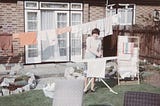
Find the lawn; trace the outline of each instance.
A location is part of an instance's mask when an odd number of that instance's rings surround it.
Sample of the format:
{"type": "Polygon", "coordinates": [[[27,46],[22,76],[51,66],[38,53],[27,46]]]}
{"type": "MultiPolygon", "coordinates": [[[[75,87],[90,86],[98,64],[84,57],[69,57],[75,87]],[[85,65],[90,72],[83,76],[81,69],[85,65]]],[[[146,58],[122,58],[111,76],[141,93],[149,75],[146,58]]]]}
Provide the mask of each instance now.
{"type": "MultiPolygon", "coordinates": [[[[101,106],[104,104],[110,106],[123,106],[123,101],[124,93],[127,91],[139,91],[146,92],[159,93],[160,95],[160,88],[158,87],[156,87],[143,83],[139,85],[122,85],[118,86],[118,85],[112,87],[112,89],[118,93],[117,95],[112,93],[113,92],[109,92],[108,88],[107,88],[101,84],[97,85],[97,88],[95,93],[90,93],[90,92],[84,95],[84,106],[88,106],[92,105],[97,106],[95,105],[101,106]]],[[[32,91],[21,93],[22,94],[17,94],[9,96],[6,96],[0,97],[0,106],[52,106],[52,99],[45,97],[42,90],[30,90],[32,91]]]]}

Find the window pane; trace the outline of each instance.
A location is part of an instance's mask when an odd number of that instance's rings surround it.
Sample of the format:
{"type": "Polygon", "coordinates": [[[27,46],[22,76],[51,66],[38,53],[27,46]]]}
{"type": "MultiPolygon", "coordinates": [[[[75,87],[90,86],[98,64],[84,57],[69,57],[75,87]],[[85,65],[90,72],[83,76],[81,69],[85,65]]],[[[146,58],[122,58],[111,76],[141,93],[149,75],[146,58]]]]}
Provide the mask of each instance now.
{"type": "Polygon", "coordinates": [[[37,31],[37,22],[28,22],[28,30],[31,31],[32,30],[33,31],[37,31]]]}
{"type": "Polygon", "coordinates": [[[128,24],[132,24],[132,17],[133,19],[132,9],[128,9],[127,12],[127,22],[128,24]]]}
{"type": "Polygon", "coordinates": [[[67,13],[58,13],[57,15],[58,17],[57,18],[58,20],[56,21],[66,21],[67,17],[67,13]]]}
{"type": "Polygon", "coordinates": [[[37,57],[38,56],[38,52],[37,49],[30,49],[32,50],[28,50],[28,57],[37,57]]]}
{"type": "MultiPolygon", "coordinates": [[[[58,42],[59,46],[60,56],[67,56],[67,33],[63,33],[63,34],[58,35],[58,42]]],[[[67,21],[68,17],[67,19],[67,13],[57,13],[57,28],[61,28],[66,27],[68,22],[67,23],[68,19],[67,21]]]]}
{"type": "Polygon", "coordinates": [[[75,48],[80,48],[81,46],[81,40],[79,39],[72,39],[72,47],[75,48]]]}
{"type": "Polygon", "coordinates": [[[77,48],[72,48],[72,56],[77,55],[81,55],[81,49],[77,48]]]}
{"type": "Polygon", "coordinates": [[[68,9],[68,4],[58,3],[60,4],[56,3],[41,3],[41,8],[45,8],[44,9],[46,8],[57,9],[68,9]]]}
{"type": "Polygon", "coordinates": [[[57,13],[57,27],[60,28],[67,26],[67,13],[57,13]]]}
{"type": "Polygon", "coordinates": [[[28,20],[37,20],[37,13],[35,12],[28,12],[28,20]]]}
{"type": "Polygon", "coordinates": [[[81,55],[81,45],[82,47],[81,42],[81,36],[78,34],[72,33],[71,42],[72,47],[71,48],[71,52],[72,56],[75,55],[81,55]]]}
{"type": "Polygon", "coordinates": [[[66,56],[67,55],[66,48],[61,48],[60,51],[60,56],[66,56]]]}
{"type": "Polygon", "coordinates": [[[44,10],[42,10],[41,15],[41,29],[44,30],[55,29],[55,22],[53,18],[54,16],[54,11],[44,10]]]}
{"type": "Polygon", "coordinates": [[[125,24],[125,18],[126,20],[125,15],[125,9],[118,9],[118,14],[119,12],[120,16],[119,20],[120,24],[125,24]]]}
{"type": "Polygon", "coordinates": [[[65,47],[66,49],[66,40],[58,40],[59,44],[59,47],[63,47],[64,48],[65,47]]]}
{"type": "Polygon", "coordinates": [[[81,13],[72,13],[72,20],[71,18],[72,22],[72,25],[76,25],[81,24],[81,17],[82,19],[81,13]]]}
{"type": "Polygon", "coordinates": [[[26,3],[26,7],[37,7],[37,3],[26,3]]]}
{"type": "Polygon", "coordinates": [[[28,45],[29,49],[33,48],[37,48],[37,45],[28,45]]]}
{"type": "Polygon", "coordinates": [[[71,8],[77,10],[81,10],[82,8],[82,4],[74,3],[76,4],[71,4],[71,8]]]}

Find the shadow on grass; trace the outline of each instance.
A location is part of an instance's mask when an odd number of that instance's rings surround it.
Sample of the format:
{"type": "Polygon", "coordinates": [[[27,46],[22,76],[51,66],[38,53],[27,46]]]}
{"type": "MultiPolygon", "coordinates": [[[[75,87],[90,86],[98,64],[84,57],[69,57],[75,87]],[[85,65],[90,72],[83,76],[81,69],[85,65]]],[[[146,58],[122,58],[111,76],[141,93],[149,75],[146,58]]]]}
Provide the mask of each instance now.
{"type": "MultiPolygon", "coordinates": [[[[118,80],[114,78],[110,78],[108,79],[104,78],[103,80],[111,87],[113,87],[117,85],[118,85],[118,80]]],[[[96,81],[96,85],[95,83],[96,87],[106,87],[104,83],[101,81],[96,81]]],[[[103,106],[103,105],[102,104],[102,106],[103,106]]]]}

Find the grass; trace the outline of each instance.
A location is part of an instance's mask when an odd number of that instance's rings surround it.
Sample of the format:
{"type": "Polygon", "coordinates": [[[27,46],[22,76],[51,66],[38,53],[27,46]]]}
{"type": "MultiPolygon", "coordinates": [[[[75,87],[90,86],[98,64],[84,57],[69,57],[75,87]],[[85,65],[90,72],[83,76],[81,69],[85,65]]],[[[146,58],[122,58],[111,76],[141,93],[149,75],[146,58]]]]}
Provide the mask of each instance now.
{"type": "Polygon", "coordinates": [[[0,106],[52,106],[52,100],[50,98],[46,98],[44,95],[42,90],[30,90],[32,91],[22,93],[20,94],[16,94],[8,96],[4,96],[0,97],[0,106]]]}
{"type": "MultiPolygon", "coordinates": [[[[160,95],[160,88],[156,87],[143,83],[139,85],[110,85],[114,91],[118,92],[118,94],[117,95],[112,93],[113,92],[109,92],[108,88],[103,85],[103,84],[99,82],[99,86],[97,83],[97,88],[95,93],[88,93],[84,95],[84,106],[97,106],[95,105],[102,106],[102,105],[109,106],[123,106],[123,101],[124,93],[127,91],[139,91],[146,92],[159,93],[160,95]]],[[[31,90],[31,91],[13,95],[0,97],[0,106],[52,106],[52,99],[45,97],[42,90],[31,90]]]]}

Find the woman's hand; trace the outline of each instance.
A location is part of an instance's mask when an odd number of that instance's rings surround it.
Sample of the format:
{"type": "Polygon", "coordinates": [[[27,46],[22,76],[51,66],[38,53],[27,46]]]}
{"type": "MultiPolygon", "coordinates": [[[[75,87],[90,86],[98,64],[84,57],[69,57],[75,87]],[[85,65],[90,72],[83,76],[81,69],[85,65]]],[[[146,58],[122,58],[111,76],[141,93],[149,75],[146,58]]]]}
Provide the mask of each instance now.
{"type": "Polygon", "coordinates": [[[100,52],[98,52],[97,55],[97,57],[102,57],[102,53],[100,52]]]}

